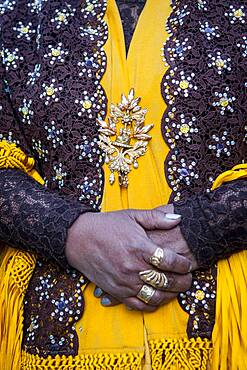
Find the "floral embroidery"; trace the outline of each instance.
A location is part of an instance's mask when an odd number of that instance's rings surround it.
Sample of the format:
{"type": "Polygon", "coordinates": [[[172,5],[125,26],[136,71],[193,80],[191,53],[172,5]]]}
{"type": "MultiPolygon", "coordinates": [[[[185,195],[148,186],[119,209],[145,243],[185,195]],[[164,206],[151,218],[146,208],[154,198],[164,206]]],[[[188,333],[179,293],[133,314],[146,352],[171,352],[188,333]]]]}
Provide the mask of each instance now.
{"type": "Polygon", "coordinates": [[[7,49],[3,49],[3,63],[5,64],[7,72],[11,67],[15,69],[17,68],[17,61],[22,61],[23,59],[23,57],[21,56],[19,56],[19,49],[17,48],[11,52],[10,50],[6,48],[7,49]]]}
{"type": "Polygon", "coordinates": [[[35,31],[32,27],[32,23],[30,21],[29,23],[25,25],[21,22],[18,22],[18,23],[17,27],[14,27],[13,30],[17,32],[17,38],[21,38],[22,37],[29,41],[31,40],[31,35],[35,33],[35,31]]]}
{"type": "Polygon", "coordinates": [[[32,100],[23,99],[23,104],[19,109],[20,114],[21,112],[22,118],[22,122],[30,125],[31,124],[31,120],[34,113],[32,109],[30,109],[32,104],[32,100]]]}
{"type": "Polygon", "coordinates": [[[100,154],[100,151],[98,145],[98,139],[95,138],[94,140],[90,142],[90,140],[85,136],[83,136],[83,143],[79,145],[80,144],[75,145],[76,149],[80,151],[80,154],[78,158],[81,160],[85,158],[86,156],[88,157],[90,162],[92,162],[92,155],[95,153],[100,154]]]}
{"type": "Polygon", "coordinates": [[[210,61],[208,64],[209,67],[213,67],[217,69],[217,73],[220,75],[225,71],[231,71],[231,67],[230,62],[231,62],[231,58],[223,56],[220,51],[217,51],[217,52],[213,54],[209,53],[208,56],[210,60],[210,61]]]}
{"type": "Polygon", "coordinates": [[[0,4],[0,15],[3,15],[7,10],[11,11],[13,10],[15,5],[16,5],[16,1],[4,0],[2,4],[0,4]]]}
{"type": "Polygon", "coordinates": [[[213,106],[221,108],[220,109],[220,114],[224,115],[226,111],[230,111],[232,114],[234,111],[232,104],[236,99],[234,96],[229,96],[229,87],[225,87],[225,92],[215,92],[215,94],[214,94],[217,99],[217,100],[213,102],[213,106]]]}
{"type": "Polygon", "coordinates": [[[55,121],[51,121],[51,125],[46,125],[45,128],[46,129],[48,134],[47,139],[53,142],[53,148],[55,148],[59,145],[63,145],[62,135],[64,131],[62,128],[58,128],[57,130],[56,126],[55,121]]]}
{"type": "Polygon", "coordinates": [[[203,24],[201,24],[200,29],[201,32],[204,33],[207,39],[210,40],[215,37],[220,37],[220,33],[218,32],[219,28],[217,25],[214,27],[210,26],[208,21],[203,24]]]}
{"type": "Polygon", "coordinates": [[[29,72],[28,75],[29,78],[27,82],[27,85],[34,85],[39,77],[40,77],[40,72],[41,66],[40,64],[36,64],[34,68],[33,72],[29,72]]]}
{"type": "Polygon", "coordinates": [[[243,57],[247,57],[247,37],[245,36],[243,36],[242,41],[237,44],[238,47],[242,49],[242,55],[243,57]]]}
{"type": "Polygon", "coordinates": [[[231,146],[235,146],[235,141],[228,138],[228,132],[224,130],[223,135],[219,136],[215,134],[212,135],[212,144],[209,144],[208,147],[211,151],[212,150],[216,152],[216,157],[220,157],[223,154],[227,154],[225,155],[230,156],[231,154],[231,146]]]}
{"type": "Polygon", "coordinates": [[[216,283],[216,269],[214,268],[211,273],[198,271],[194,275],[192,289],[184,293],[180,293],[178,299],[180,303],[183,308],[189,315],[189,319],[187,331],[189,338],[198,336],[198,332],[200,333],[200,337],[205,338],[211,339],[211,334],[214,326],[215,314],[216,283]]]}
{"type": "Polygon", "coordinates": [[[57,182],[60,189],[64,186],[64,179],[66,178],[67,174],[67,172],[63,170],[63,164],[61,163],[53,165],[53,168],[55,172],[55,177],[54,175],[53,180],[57,182]]]}
{"type": "Polygon", "coordinates": [[[55,17],[51,19],[51,22],[56,24],[56,28],[59,29],[60,29],[62,25],[68,25],[69,19],[74,16],[76,10],[71,8],[69,5],[67,9],[58,10],[58,8],[55,12],[55,17]]]}
{"type": "Polygon", "coordinates": [[[47,0],[33,0],[33,1],[28,3],[27,5],[30,9],[31,13],[37,13],[41,12],[42,8],[42,7],[47,0]]]}
{"type": "Polygon", "coordinates": [[[56,80],[54,79],[52,79],[50,84],[43,83],[42,88],[43,86],[43,92],[44,93],[40,94],[40,98],[44,98],[46,99],[45,104],[48,105],[51,99],[54,99],[55,102],[58,102],[59,99],[57,95],[58,95],[57,93],[63,90],[63,87],[61,86],[57,86],[56,84],[56,80]]]}
{"type": "Polygon", "coordinates": [[[206,11],[208,10],[207,5],[207,1],[205,0],[197,0],[197,6],[199,10],[202,10],[206,11]]]}
{"type": "Polygon", "coordinates": [[[245,7],[242,5],[238,8],[232,5],[231,4],[229,8],[230,10],[226,12],[225,11],[225,15],[230,18],[230,23],[235,24],[233,23],[240,22],[243,24],[245,23],[245,19],[246,15],[245,11],[245,7]]]}
{"type": "MultiPolygon", "coordinates": [[[[181,59],[179,60],[184,60],[184,55],[187,50],[191,50],[192,46],[188,44],[189,39],[185,37],[184,41],[176,40],[175,39],[175,44],[173,48],[169,47],[168,46],[167,50],[170,54],[170,58],[172,62],[173,61],[177,58],[181,59]]],[[[164,51],[164,47],[162,50],[164,51]]],[[[165,61],[165,57],[163,60],[165,61]]],[[[165,44],[164,45],[165,47],[165,44]]]]}
{"type": "Polygon", "coordinates": [[[40,140],[38,139],[39,140],[32,139],[33,145],[32,144],[33,150],[35,150],[37,152],[39,159],[44,160],[45,162],[49,159],[47,159],[48,150],[44,148],[40,140]]]}
{"type": "Polygon", "coordinates": [[[5,140],[9,143],[13,143],[19,145],[20,145],[20,141],[18,139],[14,139],[13,137],[13,133],[14,132],[10,131],[5,134],[0,133],[0,140],[3,141],[1,140],[5,140]]]}
{"type": "Polygon", "coordinates": [[[58,43],[57,47],[53,47],[52,45],[48,45],[48,48],[49,52],[43,56],[45,57],[43,58],[49,59],[49,63],[52,65],[56,63],[57,62],[64,63],[64,59],[69,52],[62,49],[62,43],[58,43]]]}

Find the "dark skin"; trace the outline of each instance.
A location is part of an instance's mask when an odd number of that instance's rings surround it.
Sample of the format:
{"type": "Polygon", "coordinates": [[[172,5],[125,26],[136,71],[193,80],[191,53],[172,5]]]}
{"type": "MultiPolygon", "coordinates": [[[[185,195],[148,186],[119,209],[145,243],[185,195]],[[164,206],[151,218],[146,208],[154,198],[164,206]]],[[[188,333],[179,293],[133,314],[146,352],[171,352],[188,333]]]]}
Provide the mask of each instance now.
{"type": "Polygon", "coordinates": [[[112,299],[112,305],[121,302],[130,308],[143,311],[153,311],[177,296],[178,292],[184,291],[190,288],[192,279],[190,271],[191,265],[189,258],[181,253],[176,252],[174,246],[164,247],[165,257],[159,269],[166,272],[169,279],[169,288],[157,290],[148,305],[141,301],[136,296],[143,284],[137,273],[154,267],[150,263],[149,259],[156,249],[161,238],[157,231],[161,230],[165,232],[176,227],[180,221],[179,217],[175,220],[167,219],[166,214],[170,209],[160,208],[148,211],[131,210],[103,213],[88,213],[81,215],[69,230],[66,246],[66,255],[70,265],[83,273],[91,281],[101,288],[112,299]]]}

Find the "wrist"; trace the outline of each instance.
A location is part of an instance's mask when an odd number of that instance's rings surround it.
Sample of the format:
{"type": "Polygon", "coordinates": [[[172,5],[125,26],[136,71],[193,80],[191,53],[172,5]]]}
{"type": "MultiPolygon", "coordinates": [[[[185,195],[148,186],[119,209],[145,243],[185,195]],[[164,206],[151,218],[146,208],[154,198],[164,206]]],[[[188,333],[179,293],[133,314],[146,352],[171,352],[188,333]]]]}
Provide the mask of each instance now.
{"type": "Polygon", "coordinates": [[[90,212],[85,212],[78,217],[73,223],[68,230],[67,235],[65,246],[65,256],[70,266],[75,267],[73,268],[78,268],[78,264],[80,256],[82,249],[86,255],[87,246],[89,245],[88,241],[91,239],[89,235],[92,228],[92,221],[94,214],[90,212]]]}

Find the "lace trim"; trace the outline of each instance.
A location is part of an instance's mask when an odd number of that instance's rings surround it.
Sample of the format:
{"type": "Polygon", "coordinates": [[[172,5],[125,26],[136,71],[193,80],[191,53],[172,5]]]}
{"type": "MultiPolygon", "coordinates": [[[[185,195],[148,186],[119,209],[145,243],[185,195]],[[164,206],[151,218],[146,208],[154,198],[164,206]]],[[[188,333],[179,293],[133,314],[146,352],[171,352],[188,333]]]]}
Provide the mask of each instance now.
{"type": "MultiPolygon", "coordinates": [[[[46,0],[29,2],[25,0],[7,2],[0,7],[1,19],[1,80],[4,73],[4,81],[1,81],[1,105],[0,138],[21,146],[26,153],[32,153],[40,173],[45,180],[45,186],[63,195],[65,199],[79,200],[83,205],[96,210],[100,207],[102,197],[104,180],[102,167],[103,157],[98,147],[98,128],[95,124],[97,118],[105,119],[107,100],[100,82],[106,68],[106,57],[103,46],[107,39],[107,26],[103,19],[106,9],[106,0],[83,0],[79,2],[55,1],[46,0]]],[[[76,355],[79,339],[73,329],[74,322],[80,318],[83,312],[83,302],[81,276],[72,270],[63,271],[47,260],[45,272],[42,268],[43,260],[39,259],[25,299],[25,327],[23,344],[34,354],[41,353],[45,357],[50,354],[65,353],[69,355],[76,355]],[[59,301],[62,296],[70,303],[65,307],[64,321],[59,320],[60,309],[64,303],[59,301]],[[39,329],[40,337],[36,335],[37,325],[39,329]],[[68,313],[73,312],[72,321],[68,313]],[[55,308],[53,300],[59,304],[55,308]]]]}
{"type": "MultiPolygon", "coordinates": [[[[214,179],[222,172],[245,160],[247,153],[245,119],[247,112],[247,85],[244,71],[247,67],[245,50],[247,10],[241,1],[233,0],[230,5],[223,1],[176,0],[171,2],[173,9],[167,23],[167,28],[170,36],[164,47],[164,59],[168,69],[162,80],[161,88],[163,97],[168,106],[162,121],[162,130],[164,138],[170,148],[170,152],[165,161],[166,178],[172,190],[171,201],[188,198],[204,190],[210,192],[214,179]]],[[[199,287],[203,287],[205,278],[209,279],[212,285],[212,290],[215,285],[214,277],[209,271],[201,276],[194,276],[193,286],[185,297],[181,295],[179,299],[183,309],[190,314],[188,325],[188,333],[189,337],[205,336],[210,339],[213,326],[205,317],[214,317],[215,305],[215,297],[211,299],[208,311],[203,307],[199,301],[191,298],[197,296],[196,281],[199,287]],[[193,325],[193,317],[198,318],[193,325]],[[191,314],[190,306],[194,307],[191,314]],[[198,325],[202,319],[203,325],[198,325]]]]}

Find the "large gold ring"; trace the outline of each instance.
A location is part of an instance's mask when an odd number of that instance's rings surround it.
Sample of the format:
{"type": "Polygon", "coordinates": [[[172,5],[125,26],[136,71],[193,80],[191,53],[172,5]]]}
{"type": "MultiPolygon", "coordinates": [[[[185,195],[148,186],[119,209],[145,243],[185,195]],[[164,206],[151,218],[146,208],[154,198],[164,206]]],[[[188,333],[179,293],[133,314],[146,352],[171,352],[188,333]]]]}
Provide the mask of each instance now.
{"type": "Polygon", "coordinates": [[[155,251],[153,255],[150,258],[150,263],[156,267],[159,267],[164,257],[164,252],[162,248],[158,247],[155,251]]]}
{"type": "Polygon", "coordinates": [[[169,283],[168,279],[165,273],[156,271],[154,270],[147,270],[139,273],[139,276],[141,280],[150,285],[156,288],[167,288],[169,283]]]}
{"type": "Polygon", "coordinates": [[[139,292],[138,291],[137,298],[138,298],[144,302],[144,303],[148,304],[153,296],[155,292],[155,289],[149,285],[143,285],[139,292]]]}

